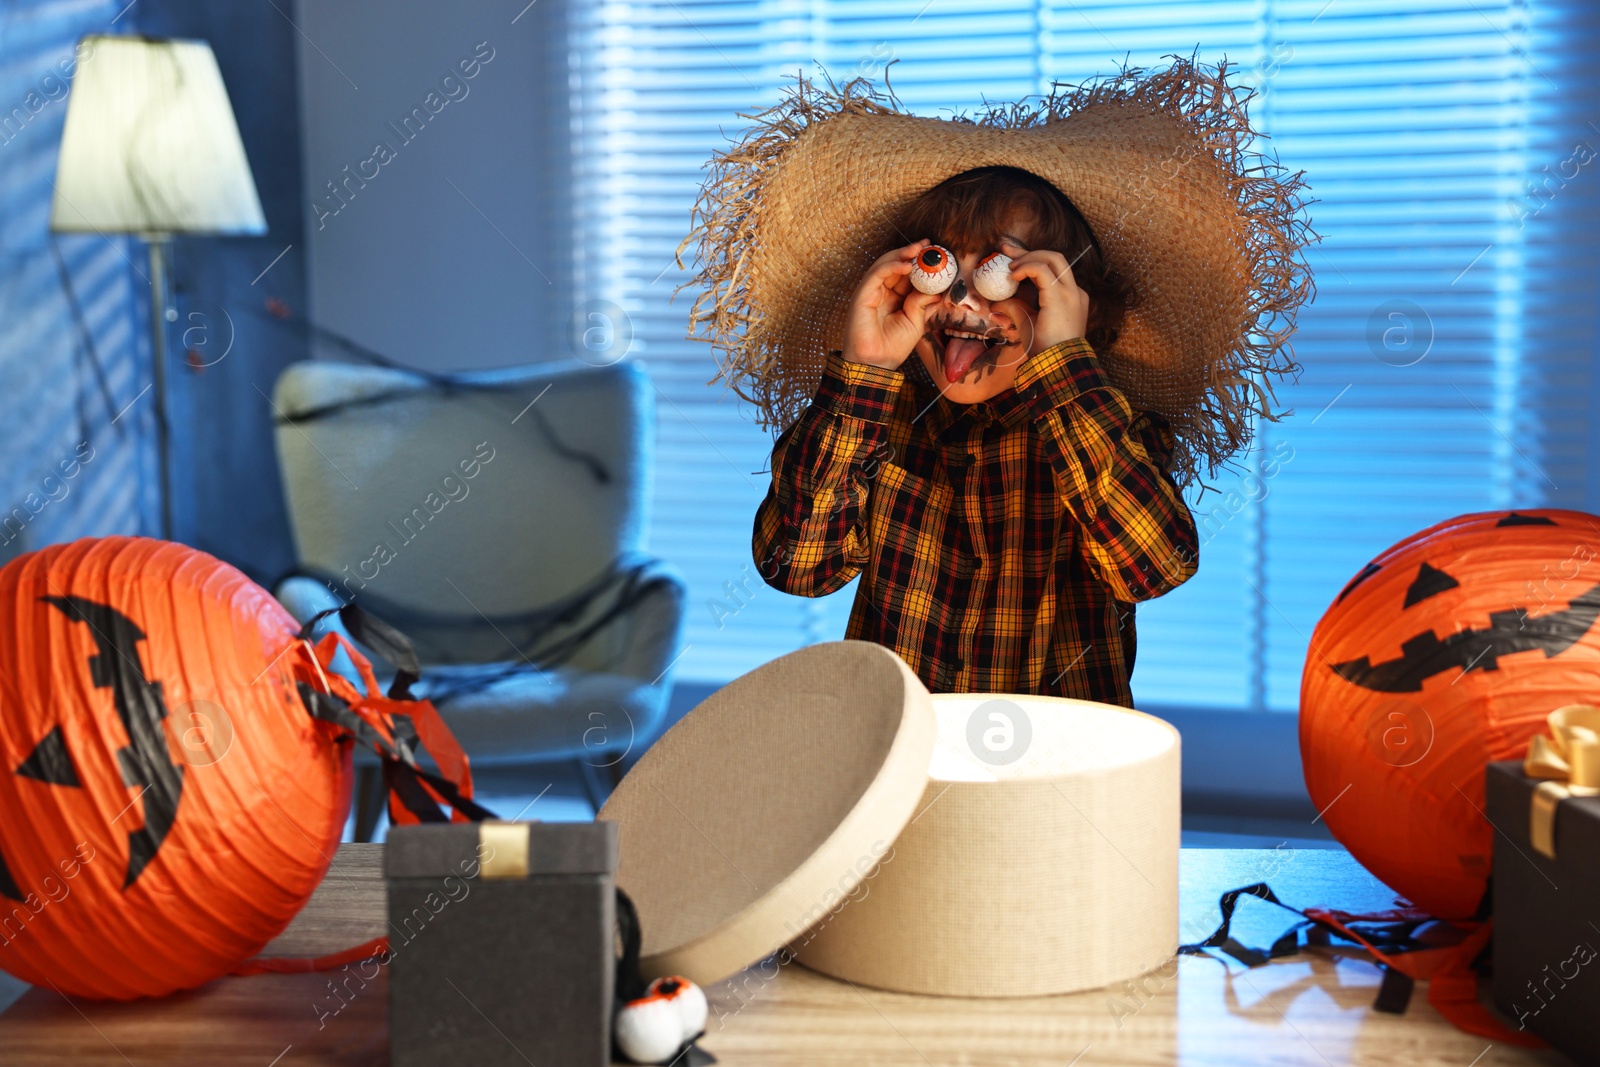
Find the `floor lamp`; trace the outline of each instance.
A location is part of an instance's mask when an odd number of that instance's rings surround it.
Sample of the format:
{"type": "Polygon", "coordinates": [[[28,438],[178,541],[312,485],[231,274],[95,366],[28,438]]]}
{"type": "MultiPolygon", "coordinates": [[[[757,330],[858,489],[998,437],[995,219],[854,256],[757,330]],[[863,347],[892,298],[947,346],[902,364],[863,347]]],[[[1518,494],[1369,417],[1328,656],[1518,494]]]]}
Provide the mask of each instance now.
{"type": "Polygon", "coordinates": [[[266,232],[265,220],[227,92],[210,45],[201,41],[93,34],[83,39],[66,113],[54,189],[50,230],[56,233],[133,234],[148,244],[153,383],[160,488],[161,538],[171,539],[173,528],[166,371],[168,322],[177,318],[168,301],[167,245],[174,235],[259,235],[266,232]]]}

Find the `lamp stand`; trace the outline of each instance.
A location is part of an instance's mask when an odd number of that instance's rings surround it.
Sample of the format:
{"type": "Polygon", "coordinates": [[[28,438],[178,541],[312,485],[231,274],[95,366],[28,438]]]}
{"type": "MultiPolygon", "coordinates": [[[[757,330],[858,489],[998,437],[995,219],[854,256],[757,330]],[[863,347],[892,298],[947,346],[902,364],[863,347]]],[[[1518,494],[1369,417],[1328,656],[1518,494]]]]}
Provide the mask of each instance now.
{"type": "Polygon", "coordinates": [[[166,372],[167,350],[166,328],[168,309],[166,273],[166,252],[168,237],[165,233],[144,234],[148,249],[152,337],[152,367],[159,477],[160,515],[160,538],[171,541],[173,532],[170,462],[170,438],[168,417],[166,372]]]}

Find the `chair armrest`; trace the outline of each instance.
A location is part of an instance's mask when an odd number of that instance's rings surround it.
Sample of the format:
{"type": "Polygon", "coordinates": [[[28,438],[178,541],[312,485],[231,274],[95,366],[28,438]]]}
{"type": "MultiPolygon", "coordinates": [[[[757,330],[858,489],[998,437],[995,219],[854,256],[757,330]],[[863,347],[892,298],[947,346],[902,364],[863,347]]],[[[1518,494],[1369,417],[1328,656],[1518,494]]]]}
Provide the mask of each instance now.
{"type": "MultiPolygon", "coordinates": [[[[321,582],[309,577],[296,575],[285,579],[278,584],[274,594],[279,601],[299,623],[303,624],[321,611],[343,607],[347,602],[321,582]]],[[[339,647],[330,667],[360,689],[362,685],[360,674],[344,647],[339,647]]],[[[338,615],[330,615],[319,622],[313,630],[312,639],[316,640],[328,632],[337,632],[353,644],[355,643],[338,615]]]]}
{"type": "Polygon", "coordinates": [[[281,581],[273,592],[281,604],[302,624],[320,611],[342,607],[346,602],[324,583],[303,575],[293,575],[281,581]]]}
{"type": "Polygon", "coordinates": [[[680,653],[688,586],[675,569],[658,560],[649,560],[643,578],[658,583],[628,610],[591,637],[572,657],[573,667],[628,677],[648,685],[670,690],[670,671],[680,653]]]}

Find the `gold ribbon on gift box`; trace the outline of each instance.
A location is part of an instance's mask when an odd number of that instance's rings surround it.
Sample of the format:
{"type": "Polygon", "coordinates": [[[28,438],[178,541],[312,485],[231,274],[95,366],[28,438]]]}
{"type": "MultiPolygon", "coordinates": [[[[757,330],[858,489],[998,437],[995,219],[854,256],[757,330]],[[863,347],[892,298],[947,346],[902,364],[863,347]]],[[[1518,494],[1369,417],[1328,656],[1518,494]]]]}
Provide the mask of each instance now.
{"type": "Polygon", "coordinates": [[[1524,772],[1530,777],[1544,779],[1535,790],[1530,809],[1530,840],[1534,848],[1547,858],[1555,859],[1554,830],[1558,805],[1570,796],[1600,796],[1600,707],[1575,703],[1550,712],[1547,720],[1552,736],[1535,735],[1524,760],[1524,772]]]}
{"type": "Polygon", "coordinates": [[[529,872],[531,846],[529,823],[486,820],[479,824],[480,877],[487,880],[528,877],[529,872]]]}

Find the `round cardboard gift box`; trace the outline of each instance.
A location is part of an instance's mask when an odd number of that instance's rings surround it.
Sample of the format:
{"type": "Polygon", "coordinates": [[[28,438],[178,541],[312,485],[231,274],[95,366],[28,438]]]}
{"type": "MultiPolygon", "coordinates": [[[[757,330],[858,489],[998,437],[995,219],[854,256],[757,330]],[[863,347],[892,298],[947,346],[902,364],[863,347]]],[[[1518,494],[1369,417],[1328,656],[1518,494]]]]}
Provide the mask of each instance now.
{"type": "Polygon", "coordinates": [[[710,985],[783,948],[812,969],[863,984],[908,992],[971,996],[1044,995],[1105,986],[1151,970],[1176,952],[1180,821],[1178,732],[1143,712],[1085,701],[1014,695],[930,695],[895,653],[866,642],[834,642],[784,656],[728,684],[692,711],[647,752],[599,813],[620,828],[619,883],[639,908],[646,974],[679,974],[710,985]]]}

